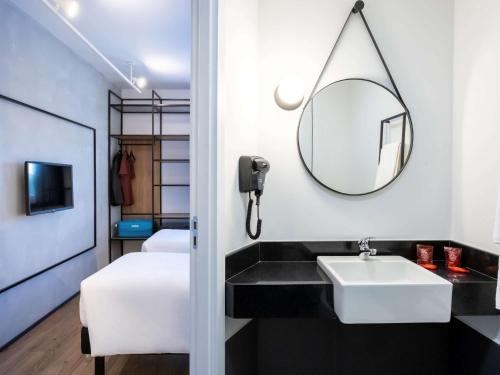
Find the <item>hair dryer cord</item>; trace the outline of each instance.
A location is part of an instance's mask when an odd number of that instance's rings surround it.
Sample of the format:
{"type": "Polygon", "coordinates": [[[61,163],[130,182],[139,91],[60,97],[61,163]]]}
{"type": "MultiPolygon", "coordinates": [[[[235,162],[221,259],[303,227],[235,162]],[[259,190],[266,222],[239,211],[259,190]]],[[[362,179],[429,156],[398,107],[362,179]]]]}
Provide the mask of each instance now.
{"type": "Polygon", "coordinates": [[[260,200],[258,195],[257,197],[257,205],[256,203],[257,211],[257,224],[256,233],[254,234],[252,233],[251,226],[251,220],[253,203],[253,199],[251,199],[251,194],[249,191],[249,199],[247,211],[246,224],[246,230],[248,235],[251,239],[255,240],[259,238],[261,233],[262,220],[260,218],[260,200]]]}

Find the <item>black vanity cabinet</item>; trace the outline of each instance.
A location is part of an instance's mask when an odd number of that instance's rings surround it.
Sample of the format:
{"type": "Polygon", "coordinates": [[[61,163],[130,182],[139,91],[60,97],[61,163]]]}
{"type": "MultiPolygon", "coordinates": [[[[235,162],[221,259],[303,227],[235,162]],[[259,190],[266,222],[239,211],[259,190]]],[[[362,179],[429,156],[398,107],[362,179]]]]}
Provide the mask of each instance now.
{"type": "Polygon", "coordinates": [[[448,324],[436,324],[346,325],[333,318],[307,318],[279,319],[255,319],[234,336],[226,342],[226,375],[301,375],[305,374],[324,375],[348,375],[369,374],[392,375],[439,375],[448,374],[448,324]]]}
{"type": "MultiPolygon", "coordinates": [[[[333,285],[314,260],[320,255],[356,255],[357,251],[351,242],[267,242],[257,243],[230,255],[226,259],[226,316],[236,319],[252,319],[249,323],[226,342],[226,375],[351,375],[365,374],[384,375],[500,375],[500,346],[459,321],[455,316],[494,314],[494,294],[497,282],[492,276],[497,270],[499,258],[464,246],[464,265],[470,269],[470,273],[462,276],[453,275],[441,267],[435,273],[453,282],[452,318],[450,323],[398,324],[342,324],[335,314],[333,285]]],[[[376,246],[384,254],[397,254],[411,259],[411,250],[416,244],[409,241],[379,241],[376,246]]],[[[448,240],[433,243],[437,249],[449,244],[448,240]]]]}

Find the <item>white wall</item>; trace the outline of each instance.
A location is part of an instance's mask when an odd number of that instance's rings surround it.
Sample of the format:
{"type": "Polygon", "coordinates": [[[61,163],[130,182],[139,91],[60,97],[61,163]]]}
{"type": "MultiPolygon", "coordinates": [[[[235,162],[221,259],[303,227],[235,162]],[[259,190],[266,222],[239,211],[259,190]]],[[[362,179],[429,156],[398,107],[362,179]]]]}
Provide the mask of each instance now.
{"type": "MultiPolygon", "coordinates": [[[[454,92],[452,204],[451,229],[451,238],[462,243],[500,255],[500,244],[493,244],[493,229],[498,190],[500,186],[500,154],[499,150],[500,132],[500,70],[498,66],[500,59],[500,25],[498,18],[500,3],[496,0],[455,0],[454,59],[454,92]]],[[[500,344],[500,316],[477,316],[473,317],[460,317],[461,320],[485,336],[500,344]]]]}
{"type": "MultiPolygon", "coordinates": [[[[449,237],[451,162],[452,89],[453,1],[375,0],[366,1],[365,14],[412,116],[415,132],[415,146],[407,168],[397,180],[383,191],[363,197],[345,197],[324,189],[310,177],[301,163],[296,146],[296,132],[301,110],[283,111],[273,101],[274,89],[281,78],[292,75],[304,79],[308,95],[353,4],[350,0],[314,0],[305,6],[302,0],[267,0],[259,2],[259,119],[247,135],[255,129],[259,131],[259,154],[267,158],[271,164],[262,201],[263,240],[313,240],[354,239],[368,235],[383,238],[421,238],[444,239],[449,237]]],[[[322,84],[341,78],[356,77],[372,79],[389,86],[388,79],[358,16],[348,26],[322,84]]]]}
{"type": "Polygon", "coordinates": [[[237,249],[251,242],[246,235],[245,226],[247,195],[239,193],[238,182],[238,158],[242,155],[258,155],[259,132],[258,119],[258,87],[259,83],[258,70],[259,31],[258,26],[258,1],[248,0],[220,0],[219,79],[219,119],[224,130],[222,136],[221,157],[223,161],[222,180],[222,195],[224,199],[222,203],[223,226],[222,240],[224,251],[229,252],[237,249]]]}
{"type": "MultiPolygon", "coordinates": [[[[258,155],[259,130],[257,125],[258,117],[258,51],[259,47],[258,12],[258,1],[246,0],[219,0],[219,57],[218,80],[218,119],[223,130],[221,137],[220,155],[223,166],[220,177],[223,201],[221,203],[222,218],[221,239],[223,253],[228,253],[236,250],[252,242],[247,236],[245,228],[247,194],[239,194],[238,179],[238,158],[242,155],[258,155]]],[[[225,324],[226,340],[233,336],[236,332],[249,322],[249,320],[233,319],[226,317],[225,324]]]]}
{"type": "MultiPolygon", "coordinates": [[[[107,159],[107,91],[110,85],[103,77],[34,21],[5,1],[0,1],[0,93],[84,123],[96,128],[97,156],[97,247],[93,250],[5,292],[0,295],[0,347],[79,290],[80,281],[107,263],[107,178],[108,174],[107,159]]],[[[12,280],[11,272],[19,272],[21,268],[13,266],[11,257],[3,257],[7,253],[16,253],[16,244],[5,239],[16,230],[20,247],[25,246],[31,234],[22,227],[8,228],[9,233],[1,232],[8,229],[3,224],[11,221],[28,220],[53,228],[44,239],[37,235],[37,244],[30,250],[39,254],[23,252],[18,254],[22,259],[15,260],[23,267],[23,272],[40,270],[48,266],[47,261],[55,263],[82,250],[81,247],[89,236],[74,241],[75,248],[71,248],[63,228],[48,215],[30,218],[23,216],[22,200],[10,193],[9,184],[17,184],[18,189],[24,183],[19,170],[22,150],[16,150],[16,155],[7,155],[6,147],[2,147],[1,174],[10,173],[12,160],[4,163],[7,157],[17,158],[18,168],[14,179],[2,180],[1,199],[10,201],[17,205],[18,213],[15,217],[6,214],[7,206],[2,208],[0,232],[0,271],[3,280],[12,280]],[[63,246],[58,246],[57,241],[62,239],[66,241],[63,246]]],[[[0,125],[2,142],[12,132],[28,131],[30,125],[33,130],[27,135],[38,139],[25,138],[26,158],[41,159],[64,156],[62,152],[86,152],[86,149],[62,149],[54,146],[60,143],[70,141],[76,136],[73,125],[47,120],[41,115],[11,106],[11,117],[5,109],[0,112],[0,125]],[[68,132],[60,131],[54,136],[55,126],[68,126],[68,132]],[[8,121],[14,120],[17,116],[18,127],[14,128],[8,121]],[[50,131],[44,132],[45,125],[50,126],[50,131]],[[36,145],[44,148],[37,152],[36,145]],[[49,145],[53,146],[52,150],[45,149],[49,145]]],[[[83,182],[91,186],[80,187],[84,190],[93,189],[92,180],[83,182]]],[[[72,214],[70,210],[57,213],[57,218],[72,214]]],[[[88,229],[73,226],[69,232],[88,229]]],[[[72,161],[77,162],[78,156],[74,155],[72,161]]],[[[4,102],[1,108],[8,109],[4,102]]],[[[16,142],[23,141],[15,137],[16,142]]]]}
{"type": "Polygon", "coordinates": [[[500,3],[496,0],[455,0],[454,93],[453,162],[453,205],[451,239],[495,253],[500,254],[500,245],[492,242],[495,208],[500,181],[500,154],[499,150],[500,132],[500,24],[497,17],[500,12],[500,3]]]}
{"type": "MultiPolygon", "coordinates": [[[[345,197],[324,189],[311,178],[300,161],[296,139],[298,123],[302,110],[284,111],[275,104],[273,96],[276,85],[283,77],[294,76],[305,80],[307,95],[312,88],[353,3],[347,0],[316,0],[305,5],[301,0],[277,0],[267,1],[240,0],[221,2],[220,96],[219,111],[224,130],[222,150],[224,162],[224,247],[228,252],[249,243],[244,230],[246,198],[237,191],[237,160],[239,155],[250,153],[267,157],[271,164],[262,201],[263,232],[261,240],[304,240],[349,239],[369,235],[381,238],[416,238],[445,239],[449,237],[450,219],[452,95],[453,19],[453,1],[371,0],[366,2],[365,14],[401,92],[411,112],[415,133],[415,146],[407,168],[397,180],[383,191],[363,197],[345,197]]],[[[391,86],[360,19],[357,15],[348,26],[320,87],[334,80],[352,77],[367,78],[391,86]]]]}

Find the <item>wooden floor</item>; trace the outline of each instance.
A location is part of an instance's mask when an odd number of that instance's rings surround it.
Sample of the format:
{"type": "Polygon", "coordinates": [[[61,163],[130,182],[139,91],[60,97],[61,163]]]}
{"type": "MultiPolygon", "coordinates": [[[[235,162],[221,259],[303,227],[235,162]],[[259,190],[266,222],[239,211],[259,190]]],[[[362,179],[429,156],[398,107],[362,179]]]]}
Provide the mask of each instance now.
{"type": "MultiPolygon", "coordinates": [[[[90,375],[94,373],[94,359],[81,354],[80,345],[80,326],[78,305],[79,295],[71,300],[15,342],[0,353],[0,375],[27,375],[90,375]]],[[[180,375],[188,375],[188,355],[130,355],[126,356],[114,356],[106,358],[106,375],[145,374],[180,375]]]]}

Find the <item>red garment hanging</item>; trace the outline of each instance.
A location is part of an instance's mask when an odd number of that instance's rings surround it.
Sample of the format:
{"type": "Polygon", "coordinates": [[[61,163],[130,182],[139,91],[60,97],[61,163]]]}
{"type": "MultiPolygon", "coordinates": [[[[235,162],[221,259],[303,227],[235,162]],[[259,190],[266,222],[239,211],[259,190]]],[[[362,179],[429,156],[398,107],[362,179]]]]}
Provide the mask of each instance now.
{"type": "Polygon", "coordinates": [[[135,169],[134,164],[136,160],[135,156],[132,149],[131,153],[130,151],[129,159],[130,171],[131,179],[135,179],[135,169]]]}

